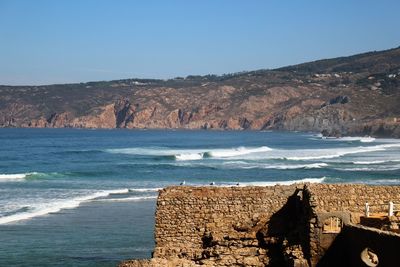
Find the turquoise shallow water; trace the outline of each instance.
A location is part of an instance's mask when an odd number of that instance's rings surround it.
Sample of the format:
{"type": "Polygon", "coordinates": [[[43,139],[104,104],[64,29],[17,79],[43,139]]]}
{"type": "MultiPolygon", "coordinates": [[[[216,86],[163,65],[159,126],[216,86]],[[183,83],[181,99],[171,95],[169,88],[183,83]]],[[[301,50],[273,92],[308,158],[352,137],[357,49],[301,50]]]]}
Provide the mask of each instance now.
{"type": "Polygon", "coordinates": [[[184,181],[189,185],[206,185],[215,181],[216,186],[245,185],[270,185],[278,183],[284,184],[300,181],[331,183],[348,182],[375,184],[400,184],[400,144],[399,140],[362,138],[325,139],[310,133],[178,131],[45,129],[0,129],[0,266],[113,266],[122,259],[149,257],[153,248],[154,209],[157,189],[184,181]]]}

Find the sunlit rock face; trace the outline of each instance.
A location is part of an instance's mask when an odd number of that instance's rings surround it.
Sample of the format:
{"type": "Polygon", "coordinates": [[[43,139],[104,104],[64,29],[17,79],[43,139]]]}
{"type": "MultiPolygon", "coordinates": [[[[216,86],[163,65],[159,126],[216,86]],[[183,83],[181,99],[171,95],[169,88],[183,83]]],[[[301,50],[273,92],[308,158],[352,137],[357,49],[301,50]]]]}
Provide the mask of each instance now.
{"type": "Polygon", "coordinates": [[[220,76],[191,76],[167,80],[140,80],[136,79],[78,84],[39,86],[0,86],[0,127],[49,127],[112,128],[164,128],[177,129],[260,130],[270,129],[308,131],[319,131],[329,136],[352,135],[367,135],[400,137],[400,47],[386,51],[367,53],[354,56],[306,63],[274,70],[263,70],[220,76]]]}

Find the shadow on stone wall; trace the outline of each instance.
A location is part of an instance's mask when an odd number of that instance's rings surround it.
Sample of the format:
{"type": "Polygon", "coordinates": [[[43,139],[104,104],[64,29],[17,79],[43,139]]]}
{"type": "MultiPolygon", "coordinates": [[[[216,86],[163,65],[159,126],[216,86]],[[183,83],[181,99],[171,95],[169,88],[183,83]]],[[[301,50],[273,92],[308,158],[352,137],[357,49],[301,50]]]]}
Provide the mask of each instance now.
{"type": "Polygon", "coordinates": [[[368,265],[362,261],[361,253],[366,249],[370,250],[376,255],[379,262],[377,266],[381,267],[390,266],[399,266],[399,258],[400,236],[385,232],[360,226],[349,225],[345,225],[330,247],[326,252],[317,265],[319,267],[341,266],[346,267],[356,267],[375,266],[373,265],[368,265]]]}
{"type": "Polygon", "coordinates": [[[268,250],[267,255],[270,260],[269,266],[294,266],[294,261],[297,260],[303,262],[303,266],[307,266],[310,257],[309,238],[308,214],[304,207],[301,190],[297,189],[294,194],[289,197],[288,200],[283,207],[271,216],[269,221],[265,228],[261,230],[257,233],[257,238],[259,242],[259,246],[268,250]]]}

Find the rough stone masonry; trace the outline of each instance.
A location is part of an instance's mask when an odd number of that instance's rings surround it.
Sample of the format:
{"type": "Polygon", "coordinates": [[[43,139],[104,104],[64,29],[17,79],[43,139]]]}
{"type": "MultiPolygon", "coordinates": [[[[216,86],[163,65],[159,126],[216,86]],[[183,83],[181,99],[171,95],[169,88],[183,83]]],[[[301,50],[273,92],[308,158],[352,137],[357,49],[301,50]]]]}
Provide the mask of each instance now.
{"type": "Polygon", "coordinates": [[[390,249],[385,247],[384,243],[400,246],[400,235],[379,230],[374,230],[358,225],[363,214],[365,202],[382,207],[389,201],[400,203],[400,186],[375,186],[344,184],[297,184],[287,186],[279,185],[267,187],[169,187],[160,191],[157,203],[155,234],[156,244],[152,259],[124,261],[120,266],[294,266],[299,267],[314,266],[365,266],[359,255],[364,248],[373,249],[380,257],[380,265],[390,262],[396,253],[390,254],[390,249]],[[359,241],[346,251],[342,250],[355,235],[359,241]],[[368,235],[367,240],[358,237],[368,235]],[[375,246],[379,243],[380,247],[375,246]]]}

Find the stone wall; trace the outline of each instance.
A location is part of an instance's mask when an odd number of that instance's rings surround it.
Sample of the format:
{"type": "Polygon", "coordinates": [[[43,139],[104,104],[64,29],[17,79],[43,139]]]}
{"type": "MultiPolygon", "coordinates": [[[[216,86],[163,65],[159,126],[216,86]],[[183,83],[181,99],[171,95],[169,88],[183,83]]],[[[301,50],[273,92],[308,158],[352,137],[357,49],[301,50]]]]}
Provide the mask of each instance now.
{"type": "MultiPolygon", "coordinates": [[[[121,266],[139,267],[164,266],[291,266],[295,267],[326,266],[327,261],[320,262],[328,252],[331,257],[342,257],[342,251],[331,247],[342,238],[356,238],[369,228],[356,229],[352,226],[360,221],[360,216],[364,214],[365,201],[384,210],[389,201],[400,203],[400,186],[375,186],[344,184],[298,184],[288,186],[254,187],[171,187],[161,190],[157,202],[155,237],[156,245],[152,259],[125,262],[121,266]],[[330,226],[325,223],[333,218],[338,219],[330,226]]],[[[400,240],[400,235],[389,234],[391,244],[400,240]]],[[[385,237],[376,237],[383,246],[385,237]]],[[[368,246],[368,243],[362,242],[358,246],[368,246]]],[[[350,250],[349,258],[355,257],[350,250]]]]}
{"type": "Polygon", "coordinates": [[[310,184],[307,186],[308,191],[312,192],[312,200],[317,212],[347,211],[355,213],[363,213],[366,201],[367,202],[372,205],[387,205],[389,201],[394,201],[400,204],[400,186],[376,186],[357,184],[310,184]]]}
{"type": "Polygon", "coordinates": [[[201,187],[171,187],[160,191],[157,203],[156,226],[155,238],[157,245],[154,252],[154,257],[159,258],[177,257],[190,259],[199,264],[206,264],[224,266],[242,265],[249,266],[263,266],[267,264],[270,258],[268,254],[272,253],[273,248],[268,249],[268,247],[261,238],[261,232],[268,232],[268,224],[272,215],[277,213],[283,207],[295,190],[295,186],[275,186],[273,187],[211,187],[207,188],[201,187]]]}
{"type": "Polygon", "coordinates": [[[400,203],[400,186],[377,186],[346,184],[310,184],[305,187],[304,193],[305,207],[307,210],[309,221],[308,229],[309,235],[308,237],[309,241],[310,261],[313,266],[317,264],[320,259],[330,247],[332,243],[337,237],[338,233],[324,233],[323,228],[324,221],[332,217],[340,219],[344,225],[352,223],[356,224],[360,222],[360,216],[364,216],[365,204],[367,201],[371,206],[371,212],[378,213],[387,212],[389,201],[400,203]]]}

